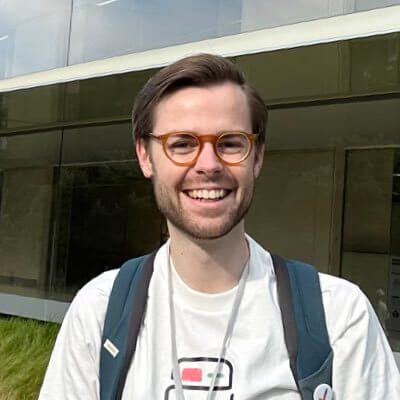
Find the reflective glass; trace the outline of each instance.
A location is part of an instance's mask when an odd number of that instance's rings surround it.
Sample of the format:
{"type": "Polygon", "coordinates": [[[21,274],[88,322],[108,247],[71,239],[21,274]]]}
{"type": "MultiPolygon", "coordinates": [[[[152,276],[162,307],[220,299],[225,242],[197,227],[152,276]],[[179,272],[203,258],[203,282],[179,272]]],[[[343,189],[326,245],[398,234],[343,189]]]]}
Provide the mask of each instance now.
{"type": "Polygon", "coordinates": [[[0,135],[0,288],[0,292],[18,294],[30,297],[46,297],[48,292],[48,282],[50,267],[51,220],[52,206],[56,191],[56,185],[61,134],[59,131],[5,137],[0,135]]]}
{"type": "Polygon", "coordinates": [[[133,101],[135,96],[154,72],[154,70],[150,71],[140,71],[73,82],[66,84],[66,88],[64,121],[72,123],[113,120],[122,118],[129,119],[131,114],[133,101]]]}
{"type": "Polygon", "coordinates": [[[207,0],[200,2],[193,0],[150,1],[138,0],[70,0],[25,2],[21,0],[1,0],[0,6],[0,79],[94,60],[224,36],[357,12],[392,6],[400,4],[400,0],[339,0],[310,1],[304,0],[275,2],[271,0],[207,0]]]}
{"type": "Polygon", "coordinates": [[[270,0],[220,0],[216,1],[208,0],[200,2],[193,0],[173,0],[166,2],[155,0],[151,1],[137,0],[76,0],[73,5],[70,52],[69,57],[69,64],[77,63],[191,42],[251,31],[358,12],[400,4],[400,0],[387,0],[383,1],[373,0],[328,0],[320,1],[300,0],[294,1],[286,0],[278,2],[270,0]]]}
{"type": "Polygon", "coordinates": [[[49,86],[41,87],[4,93],[0,93],[0,133],[5,133],[41,127],[42,128],[51,127],[60,122],[63,117],[63,85],[53,85],[49,86]]]}
{"type": "Polygon", "coordinates": [[[259,54],[240,56],[236,58],[236,62],[254,87],[261,91],[264,98],[269,105],[292,103],[299,103],[309,100],[323,100],[360,95],[382,94],[388,92],[400,92],[400,33],[379,36],[317,45],[292,49],[287,49],[259,54]]]}
{"type": "Polygon", "coordinates": [[[382,8],[391,6],[398,5],[400,4],[400,0],[354,0],[355,2],[355,10],[358,11],[365,11],[374,9],[378,8],[382,8]]]}
{"type": "Polygon", "coordinates": [[[65,66],[66,62],[69,27],[71,0],[38,0],[34,1],[14,0],[0,0],[0,79],[65,66]]]}
{"type": "Polygon", "coordinates": [[[69,65],[103,58],[196,41],[238,33],[241,31],[241,0],[174,0],[168,1],[154,0],[150,1],[144,0],[74,0],[73,6],[69,61],[69,65]]]}
{"type": "Polygon", "coordinates": [[[397,185],[397,177],[400,170],[400,146],[391,148],[379,149],[351,150],[347,152],[345,198],[344,209],[343,250],[341,271],[343,276],[358,283],[368,296],[376,311],[379,319],[395,350],[400,351],[400,287],[399,283],[400,261],[398,227],[400,223],[400,216],[398,212],[399,197],[397,185]]]}
{"type": "Polygon", "coordinates": [[[242,0],[241,30],[242,32],[287,25],[302,22],[341,15],[349,14],[361,11],[376,9],[400,4],[400,0],[322,0],[318,1],[306,0],[285,0],[277,2],[273,0],[242,0]]]}
{"type": "Polygon", "coordinates": [[[120,267],[127,259],[144,254],[159,246],[163,238],[163,220],[158,211],[153,198],[151,182],[143,178],[133,154],[132,138],[129,123],[69,129],[64,131],[62,163],[60,170],[60,189],[56,207],[55,223],[54,272],[51,278],[52,298],[60,300],[70,301],[77,290],[93,277],[106,270],[120,267]]]}
{"type": "MultiPolygon", "coordinates": [[[[315,151],[292,141],[292,135],[285,135],[285,141],[290,142],[293,147],[290,151],[280,148],[271,148],[267,141],[267,150],[264,156],[263,170],[256,181],[254,202],[246,219],[247,231],[265,246],[269,250],[293,259],[299,259],[317,266],[322,272],[331,272],[330,244],[332,225],[332,199],[334,191],[334,178],[335,159],[333,151],[327,149],[315,151]]],[[[270,128],[269,135],[284,135],[282,130],[276,131],[270,128]]]]}
{"type": "Polygon", "coordinates": [[[79,128],[71,128],[65,131],[62,152],[62,165],[113,162],[134,161],[134,147],[130,124],[125,122],[118,124],[108,124],[79,128]]]}

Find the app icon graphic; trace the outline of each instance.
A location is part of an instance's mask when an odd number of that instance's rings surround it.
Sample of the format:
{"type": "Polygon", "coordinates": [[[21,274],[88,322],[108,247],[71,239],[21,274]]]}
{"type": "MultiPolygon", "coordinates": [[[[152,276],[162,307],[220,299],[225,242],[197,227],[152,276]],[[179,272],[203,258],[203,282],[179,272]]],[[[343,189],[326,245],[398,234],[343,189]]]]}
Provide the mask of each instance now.
{"type": "MultiPolygon", "coordinates": [[[[178,360],[181,374],[182,387],[185,394],[188,398],[195,400],[199,399],[204,400],[205,392],[209,390],[217,364],[219,358],[196,357],[192,358],[182,358],[178,360]]],[[[225,359],[221,359],[217,376],[215,382],[214,391],[219,391],[218,399],[229,400],[234,400],[234,395],[232,391],[233,368],[231,363],[225,359]]],[[[164,400],[176,400],[176,389],[174,383],[167,387],[165,393],[164,400]]],[[[173,382],[173,377],[171,373],[171,379],[173,382]]]]}

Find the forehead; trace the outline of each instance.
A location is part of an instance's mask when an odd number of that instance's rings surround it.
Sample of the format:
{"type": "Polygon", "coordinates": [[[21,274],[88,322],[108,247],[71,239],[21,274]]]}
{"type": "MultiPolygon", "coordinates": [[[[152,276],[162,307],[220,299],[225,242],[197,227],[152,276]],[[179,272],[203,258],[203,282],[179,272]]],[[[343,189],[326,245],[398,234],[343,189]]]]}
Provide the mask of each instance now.
{"type": "Polygon", "coordinates": [[[190,86],[176,91],[163,98],[155,108],[153,130],[159,133],[177,130],[188,130],[195,131],[200,133],[204,132],[213,133],[214,131],[231,130],[240,130],[251,131],[251,125],[250,112],[246,94],[239,85],[229,82],[203,87],[190,86]]]}

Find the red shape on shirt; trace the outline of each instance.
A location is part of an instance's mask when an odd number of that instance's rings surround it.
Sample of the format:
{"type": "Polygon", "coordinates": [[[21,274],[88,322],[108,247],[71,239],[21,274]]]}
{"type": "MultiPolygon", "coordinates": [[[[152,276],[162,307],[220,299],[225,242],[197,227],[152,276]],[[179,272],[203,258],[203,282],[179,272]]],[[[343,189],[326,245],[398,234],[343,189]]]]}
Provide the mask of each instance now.
{"type": "Polygon", "coordinates": [[[199,382],[202,381],[202,370],[199,368],[184,368],[182,372],[182,380],[185,381],[199,382]]]}

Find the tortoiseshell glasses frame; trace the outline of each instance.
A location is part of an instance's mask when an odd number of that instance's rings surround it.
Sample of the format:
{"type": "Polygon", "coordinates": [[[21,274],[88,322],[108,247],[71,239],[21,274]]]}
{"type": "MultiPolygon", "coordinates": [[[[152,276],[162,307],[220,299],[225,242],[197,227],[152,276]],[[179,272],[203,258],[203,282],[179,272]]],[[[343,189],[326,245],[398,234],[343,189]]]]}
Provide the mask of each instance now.
{"type": "Polygon", "coordinates": [[[215,134],[210,134],[200,135],[194,132],[178,131],[155,136],[153,133],[148,133],[147,136],[161,143],[165,154],[170,161],[179,166],[191,166],[195,164],[206,142],[210,142],[213,146],[215,153],[222,163],[229,165],[237,165],[244,161],[251,153],[258,135],[241,131],[226,131],[215,134]]]}

